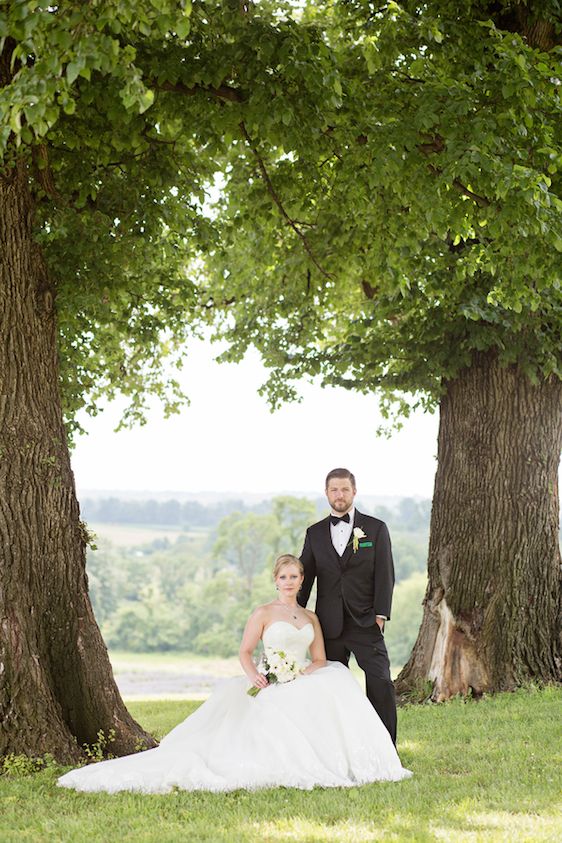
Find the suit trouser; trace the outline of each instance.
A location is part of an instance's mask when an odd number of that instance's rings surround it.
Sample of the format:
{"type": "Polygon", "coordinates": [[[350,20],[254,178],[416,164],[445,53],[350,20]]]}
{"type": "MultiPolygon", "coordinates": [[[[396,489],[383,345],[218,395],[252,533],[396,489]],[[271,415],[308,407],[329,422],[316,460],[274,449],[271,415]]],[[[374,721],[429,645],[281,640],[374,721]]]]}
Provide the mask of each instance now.
{"type": "Polygon", "coordinates": [[[350,617],[346,616],[341,634],[335,639],[325,639],[327,660],[338,661],[348,666],[350,654],[353,653],[360,668],[365,672],[367,697],[389,732],[394,743],[396,743],[397,718],[394,687],[390,674],[390,664],[384,638],[378,624],[368,627],[360,627],[350,617]]]}

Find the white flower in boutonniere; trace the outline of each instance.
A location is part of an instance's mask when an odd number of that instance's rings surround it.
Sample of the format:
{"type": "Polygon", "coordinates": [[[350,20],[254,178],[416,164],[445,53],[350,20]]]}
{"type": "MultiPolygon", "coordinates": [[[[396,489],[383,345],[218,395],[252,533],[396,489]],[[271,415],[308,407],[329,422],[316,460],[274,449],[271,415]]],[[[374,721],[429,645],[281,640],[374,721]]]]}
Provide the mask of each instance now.
{"type": "Polygon", "coordinates": [[[353,552],[357,552],[359,545],[359,540],[367,537],[363,530],[359,527],[355,527],[353,530],[353,552]]]}

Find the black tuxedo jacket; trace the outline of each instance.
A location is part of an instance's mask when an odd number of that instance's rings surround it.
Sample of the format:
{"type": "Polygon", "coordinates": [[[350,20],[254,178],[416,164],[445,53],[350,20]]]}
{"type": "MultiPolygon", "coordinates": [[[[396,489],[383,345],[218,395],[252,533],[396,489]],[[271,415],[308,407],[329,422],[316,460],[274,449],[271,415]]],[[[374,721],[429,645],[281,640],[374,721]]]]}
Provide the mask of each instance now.
{"type": "Polygon", "coordinates": [[[302,606],[306,606],[315,578],[317,579],[317,596],[316,611],[326,638],[336,638],[341,634],[344,622],[344,606],[357,624],[363,627],[374,626],[376,615],[383,615],[390,619],[394,576],[394,570],[389,533],[386,524],[377,518],[365,515],[355,510],[354,527],[360,527],[367,536],[359,541],[364,546],[353,551],[352,537],[341,558],[332,545],[329,516],[308,528],[301,557],[304,567],[305,577],[298,601],[302,606]]]}

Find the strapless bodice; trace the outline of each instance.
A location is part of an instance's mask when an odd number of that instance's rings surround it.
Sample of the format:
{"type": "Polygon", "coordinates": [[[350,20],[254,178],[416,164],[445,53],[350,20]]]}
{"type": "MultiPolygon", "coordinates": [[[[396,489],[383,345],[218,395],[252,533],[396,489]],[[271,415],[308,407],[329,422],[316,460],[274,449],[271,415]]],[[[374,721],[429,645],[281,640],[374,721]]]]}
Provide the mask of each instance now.
{"type": "Polygon", "coordinates": [[[281,621],[274,621],[264,632],[262,638],[265,651],[269,650],[282,651],[294,659],[300,665],[306,662],[307,651],[314,638],[314,628],[311,622],[299,629],[289,622],[281,621]]]}

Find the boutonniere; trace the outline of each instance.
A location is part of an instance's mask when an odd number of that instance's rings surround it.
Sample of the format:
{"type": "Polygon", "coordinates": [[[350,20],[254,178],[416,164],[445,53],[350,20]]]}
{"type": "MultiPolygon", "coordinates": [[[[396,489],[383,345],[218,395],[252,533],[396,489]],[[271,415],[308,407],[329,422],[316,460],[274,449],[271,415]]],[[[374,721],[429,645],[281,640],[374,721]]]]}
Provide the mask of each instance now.
{"type": "Polygon", "coordinates": [[[352,541],[354,554],[358,550],[359,546],[359,540],[367,537],[363,530],[359,527],[355,527],[353,530],[353,537],[352,541]]]}

